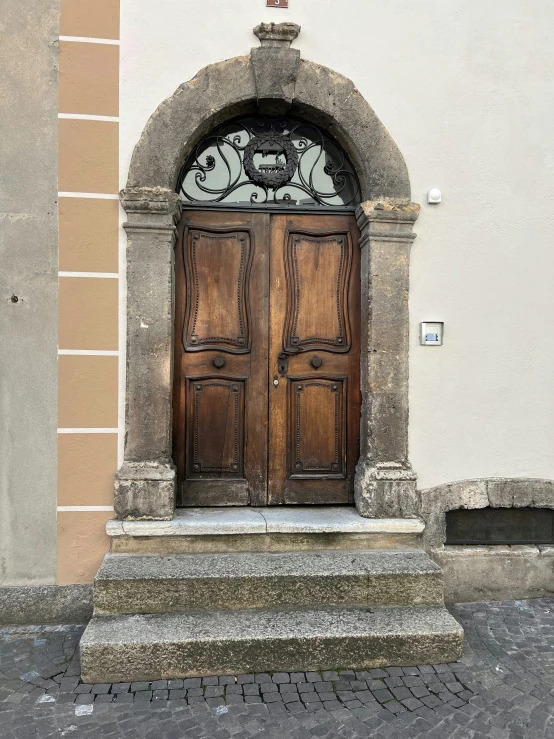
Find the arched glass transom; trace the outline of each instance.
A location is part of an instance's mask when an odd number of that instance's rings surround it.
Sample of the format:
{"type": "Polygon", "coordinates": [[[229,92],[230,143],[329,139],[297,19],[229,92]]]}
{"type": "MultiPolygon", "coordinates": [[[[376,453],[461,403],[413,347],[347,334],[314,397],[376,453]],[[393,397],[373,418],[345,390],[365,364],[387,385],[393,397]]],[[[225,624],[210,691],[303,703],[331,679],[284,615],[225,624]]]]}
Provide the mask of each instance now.
{"type": "Polygon", "coordinates": [[[330,206],[334,208],[353,209],[360,203],[360,188],[356,173],[346,154],[339,144],[313,124],[290,118],[281,117],[251,116],[225,123],[205,137],[197,146],[181,171],[177,190],[184,204],[189,206],[204,207],[227,205],[268,206],[280,208],[330,206]]]}

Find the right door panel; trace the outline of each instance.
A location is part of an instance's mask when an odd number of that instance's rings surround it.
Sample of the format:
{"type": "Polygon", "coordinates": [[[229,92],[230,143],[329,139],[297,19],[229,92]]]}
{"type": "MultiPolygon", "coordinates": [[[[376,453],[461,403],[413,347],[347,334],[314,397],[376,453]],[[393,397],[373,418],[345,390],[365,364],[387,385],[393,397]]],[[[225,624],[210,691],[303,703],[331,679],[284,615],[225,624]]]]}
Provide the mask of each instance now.
{"type": "Polygon", "coordinates": [[[360,403],[359,363],[360,277],[359,264],[358,231],[353,216],[272,215],[270,254],[270,331],[269,374],[272,379],[269,396],[269,504],[343,504],[352,502],[354,472],[359,452],[360,403]]]}

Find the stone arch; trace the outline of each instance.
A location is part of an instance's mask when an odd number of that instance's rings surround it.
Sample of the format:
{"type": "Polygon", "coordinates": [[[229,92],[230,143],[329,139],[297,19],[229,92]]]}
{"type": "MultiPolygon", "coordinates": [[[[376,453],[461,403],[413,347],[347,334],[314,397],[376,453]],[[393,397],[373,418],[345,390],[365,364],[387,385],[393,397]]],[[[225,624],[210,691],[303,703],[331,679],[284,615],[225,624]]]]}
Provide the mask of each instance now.
{"type": "MultiPolygon", "coordinates": [[[[236,58],[205,67],[191,80],[181,85],[173,95],[161,103],[148,121],[132,156],[127,187],[157,187],[174,190],[180,168],[198,142],[211,130],[230,118],[271,109],[274,105],[260,104],[260,86],[256,84],[256,56],[236,58]]],[[[393,199],[406,203],[410,202],[410,185],[405,162],[393,139],[368,103],[350,80],[316,63],[298,58],[297,74],[288,97],[282,99],[289,113],[325,128],[347,151],[356,169],[361,184],[363,200],[393,199]]],[[[294,49],[277,49],[282,52],[296,56],[294,49]]]]}
{"type": "Polygon", "coordinates": [[[356,214],[361,232],[362,264],[362,302],[361,373],[362,389],[361,454],[356,477],[356,504],[362,516],[413,516],[417,512],[416,479],[408,460],[408,285],[409,253],[419,206],[410,203],[410,184],[404,159],[385,127],[351,81],[328,68],[300,58],[300,51],[289,47],[301,29],[294,24],[262,24],[253,30],[262,44],[249,55],[207,66],[160,105],[147,123],[133,154],[126,188],[120,195],[127,214],[128,262],[127,379],[125,461],[116,478],[115,515],[125,519],[171,519],[175,504],[175,474],[171,456],[172,331],[173,325],[172,254],[180,205],[175,189],[180,168],[202,137],[225,120],[252,113],[277,114],[285,112],[324,127],[347,152],[358,174],[363,201],[356,214]]]}

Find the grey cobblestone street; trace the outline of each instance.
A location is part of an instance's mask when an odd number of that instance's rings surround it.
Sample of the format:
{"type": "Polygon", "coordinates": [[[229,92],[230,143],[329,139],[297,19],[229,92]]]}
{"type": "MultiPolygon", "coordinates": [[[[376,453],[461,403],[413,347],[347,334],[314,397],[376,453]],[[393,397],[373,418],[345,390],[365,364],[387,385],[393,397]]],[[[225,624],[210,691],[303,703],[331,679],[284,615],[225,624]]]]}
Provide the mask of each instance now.
{"type": "Polygon", "coordinates": [[[26,737],[144,737],[148,739],[204,738],[209,739],[286,739],[378,737],[382,739],[525,739],[554,738],[554,600],[535,600],[452,606],[451,611],[466,629],[466,646],[463,661],[454,664],[368,670],[361,672],[345,671],[218,676],[154,682],[90,685],[81,683],[77,644],[83,627],[5,627],[0,630],[0,738],[19,739],[26,737]]]}

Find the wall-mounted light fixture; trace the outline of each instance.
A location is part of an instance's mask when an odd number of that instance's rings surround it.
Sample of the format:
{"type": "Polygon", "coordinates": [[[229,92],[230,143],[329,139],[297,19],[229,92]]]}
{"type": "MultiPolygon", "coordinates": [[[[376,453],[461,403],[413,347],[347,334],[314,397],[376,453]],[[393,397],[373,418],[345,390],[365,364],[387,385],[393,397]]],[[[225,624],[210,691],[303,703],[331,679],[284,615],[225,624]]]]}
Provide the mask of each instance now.
{"type": "Polygon", "coordinates": [[[429,190],[427,199],[429,204],[437,204],[441,203],[442,199],[442,194],[440,189],[436,188],[433,188],[429,190]]]}

